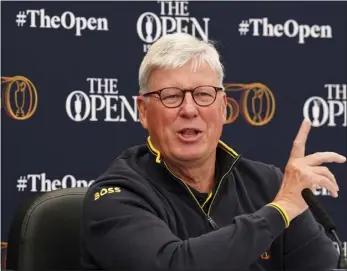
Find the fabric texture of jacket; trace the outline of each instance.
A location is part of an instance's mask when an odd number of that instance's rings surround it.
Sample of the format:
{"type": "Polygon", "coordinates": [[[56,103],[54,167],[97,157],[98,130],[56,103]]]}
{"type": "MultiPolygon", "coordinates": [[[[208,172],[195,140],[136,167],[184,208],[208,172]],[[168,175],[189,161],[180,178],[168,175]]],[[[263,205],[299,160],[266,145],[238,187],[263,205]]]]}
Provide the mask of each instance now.
{"type": "Polygon", "coordinates": [[[89,188],[84,201],[82,228],[82,265],[87,269],[136,270],[327,270],[337,267],[338,254],[331,240],[326,235],[321,225],[317,223],[309,210],[292,220],[287,228],[283,215],[278,209],[266,205],[274,199],[281,185],[282,173],[277,167],[248,159],[242,157],[220,140],[217,148],[215,188],[208,194],[200,193],[183,182],[168,168],[159,151],[155,149],[148,137],[147,144],[130,148],[121,154],[106,171],[89,188]]]}

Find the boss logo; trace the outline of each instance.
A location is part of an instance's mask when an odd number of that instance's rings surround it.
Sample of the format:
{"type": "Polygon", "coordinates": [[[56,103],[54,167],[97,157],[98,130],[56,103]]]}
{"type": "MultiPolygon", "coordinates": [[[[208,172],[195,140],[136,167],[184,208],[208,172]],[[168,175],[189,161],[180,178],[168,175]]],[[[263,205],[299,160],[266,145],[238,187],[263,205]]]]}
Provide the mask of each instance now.
{"type": "Polygon", "coordinates": [[[101,197],[107,194],[110,194],[117,193],[121,192],[121,189],[118,187],[110,187],[108,188],[104,188],[99,191],[101,192],[96,192],[94,195],[94,200],[98,200],[101,197]]]}

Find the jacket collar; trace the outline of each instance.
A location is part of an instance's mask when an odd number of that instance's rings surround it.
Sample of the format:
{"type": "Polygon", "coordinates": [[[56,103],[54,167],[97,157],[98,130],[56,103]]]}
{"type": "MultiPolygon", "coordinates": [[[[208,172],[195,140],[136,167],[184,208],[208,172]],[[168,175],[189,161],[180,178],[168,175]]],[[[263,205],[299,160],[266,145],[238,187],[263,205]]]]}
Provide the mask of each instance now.
{"type": "MultiPolygon", "coordinates": [[[[218,167],[218,173],[219,173],[217,177],[218,181],[224,176],[229,173],[241,156],[233,149],[223,142],[224,141],[219,140],[217,147],[216,160],[216,167],[218,167]]],[[[147,146],[152,155],[152,158],[158,166],[163,164],[165,168],[166,167],[165,163],[163,160],[162,155],[159,150],[154,147],[151,141],[150,135],[149,137],[148,135],[147,142],[147,146]]],[[[178,178],[179,177],[175,176],[167,167],[167,169],[172,177],[178,178]]]]}

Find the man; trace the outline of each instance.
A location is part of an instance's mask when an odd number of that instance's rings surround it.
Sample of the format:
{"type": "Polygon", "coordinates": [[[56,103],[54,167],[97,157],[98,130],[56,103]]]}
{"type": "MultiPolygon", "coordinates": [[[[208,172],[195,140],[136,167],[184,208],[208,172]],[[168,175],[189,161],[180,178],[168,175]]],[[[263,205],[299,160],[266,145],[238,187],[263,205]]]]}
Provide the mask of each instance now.
{"type": "Polygon", "coordinates": [[[338,187],[334,176],[327,168],[319,165],[326,162],[345,162],[345,157],[335,153],[318,153],[305,156],[305,143],[310,127],[309,121],[304,121],[296,137],[284,175],[275,167],[241,157],[235,151],[220,140],[223,126],[226,120],[226,97],[223,87],[223,70],[218,53],[212,44],[201,41],[187,34],[172,34],[163,37],[153,44],[142,62],[139,73],[140,94],[137,101],[141,124],[149,133],[146,145],[132,147],[119,156],[110,167],[89,189],[86,195],[83,209],[82,264],[87,269],[138,270],[291,270],[306,269],[326,270],[337,267],[338,254],[331,240],[326,236],[322,227],[316,223],[301,195],[303,188],[313,189],[318,186],[327,188],[333,197],[337,196],[338,187]]]}

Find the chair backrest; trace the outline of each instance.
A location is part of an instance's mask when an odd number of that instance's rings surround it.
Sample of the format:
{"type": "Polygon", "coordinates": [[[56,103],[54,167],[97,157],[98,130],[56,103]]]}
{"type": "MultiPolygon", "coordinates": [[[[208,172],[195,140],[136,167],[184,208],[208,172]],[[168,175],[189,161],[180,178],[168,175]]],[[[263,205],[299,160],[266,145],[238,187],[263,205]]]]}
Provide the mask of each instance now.
{"type": "Polygon", "coordinates": [[[21,207],[15,215],[13,222],[10,228],[8,243],[6,269],[17,270],[37,271],[44,270],[81,270],[80,259],[80,231],[83,199],[88,188],[67,188],[45,193],[40,195],[29,202],[23,203],[21,207]]]}

